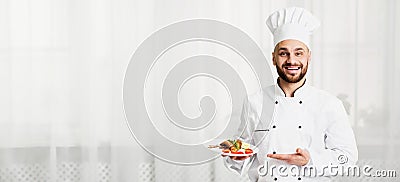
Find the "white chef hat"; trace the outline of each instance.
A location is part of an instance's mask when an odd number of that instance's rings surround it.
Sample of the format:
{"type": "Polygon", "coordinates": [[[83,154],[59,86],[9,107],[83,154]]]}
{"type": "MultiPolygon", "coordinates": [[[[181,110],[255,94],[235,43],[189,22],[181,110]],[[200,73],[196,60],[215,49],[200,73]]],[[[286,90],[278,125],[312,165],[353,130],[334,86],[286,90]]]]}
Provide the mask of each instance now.
{"type": "Polygon", "coordinates": [[[308,11],[302,8],[295,7],[291,7],[276,11],[269,16],[266,23],[273,35],[274,39],[274,47],[280,42],[284,40],[291,39],[297,40],[303,42],[310,50],[310,37],[314,30],[318,28],[320,24],[318,20],[308,11]]]}

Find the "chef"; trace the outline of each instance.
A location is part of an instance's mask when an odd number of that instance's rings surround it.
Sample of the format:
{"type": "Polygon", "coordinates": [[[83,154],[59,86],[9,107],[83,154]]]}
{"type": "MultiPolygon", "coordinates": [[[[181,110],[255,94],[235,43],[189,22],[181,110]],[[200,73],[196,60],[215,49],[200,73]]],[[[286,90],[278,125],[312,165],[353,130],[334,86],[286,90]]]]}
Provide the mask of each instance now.
{"type": "Polygon", "coordinates": [[[329,167],[337,165],[354,165],[359,158],[354,135],[344,108],[340,100],[326,92],[310,86],[306,78],[306,74],[311,58],[310,35],[319,25],[318,21],[310,12],[301,8],[293,7],[279,10],[271,14],[266,22],[273,35],[275,48],[272,54],[272,60],[278,74],[277,84],[265,88],[258,93],[250,95],[244,103],[241,118],[242,123],[238,137],[243,140],[259,148],[259,152],[251,157],[224,157],[226,167],[241,174],[248,173],[250,181],[329,181],[329,167]],[[313,166],[308,170],[316,169],[315,174],[301,175],[301,170],[313,166]],[[269,170],[270,166],[276,166],[275,171],[269,170]],[[287,166],[286,171],[279,168],[287,166]],[[294,170],[293,166],[299,168],[294,170]]]}

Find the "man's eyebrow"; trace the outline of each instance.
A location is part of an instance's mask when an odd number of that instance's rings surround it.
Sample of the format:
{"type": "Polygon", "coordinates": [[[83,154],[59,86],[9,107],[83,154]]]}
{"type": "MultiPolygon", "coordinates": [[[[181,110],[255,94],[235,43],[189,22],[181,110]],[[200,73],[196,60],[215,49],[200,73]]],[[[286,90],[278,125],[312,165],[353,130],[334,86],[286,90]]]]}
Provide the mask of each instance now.
{"type": "MultiPolygon", "coordinates": [[[[297,47],[299,48],[295,48],[294,51],[305,51],[305,49],[301,47],[297,47]]],[[[284,47],[279,48],[277,51],[282,51],[280,50],[287,51],[288,51],[288,48],[284,47]]]]}
{"type": "Polygon", "coordinates": [[[303,50],[304,52],[304,49],[300,47],[301,48],[296,48],[295,51],[303,50]]]}

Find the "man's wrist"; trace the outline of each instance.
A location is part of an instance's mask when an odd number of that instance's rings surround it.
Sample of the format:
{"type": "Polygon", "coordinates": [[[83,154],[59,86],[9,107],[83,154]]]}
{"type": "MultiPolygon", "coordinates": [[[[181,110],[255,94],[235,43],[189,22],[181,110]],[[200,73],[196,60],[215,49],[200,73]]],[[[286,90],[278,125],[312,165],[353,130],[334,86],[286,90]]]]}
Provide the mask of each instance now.
{"type": "Polygon", "coordinates": [[[307,163],[304,165],[302,166],[307,166],[312,165],[312,160],[313,159],[309,158],[307,163]]]}

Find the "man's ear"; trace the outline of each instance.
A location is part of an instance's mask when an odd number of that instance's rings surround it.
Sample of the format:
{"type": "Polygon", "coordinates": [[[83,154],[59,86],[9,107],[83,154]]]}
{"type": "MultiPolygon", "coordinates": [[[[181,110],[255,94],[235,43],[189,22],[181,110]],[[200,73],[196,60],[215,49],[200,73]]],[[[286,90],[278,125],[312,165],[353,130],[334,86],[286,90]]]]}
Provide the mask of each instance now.
{"type": "Polygon", "coordinates": [[[272,52],[272,61],[274,66],[276,66],[276,62],[274,54],[274,52],[272,52]]]}

